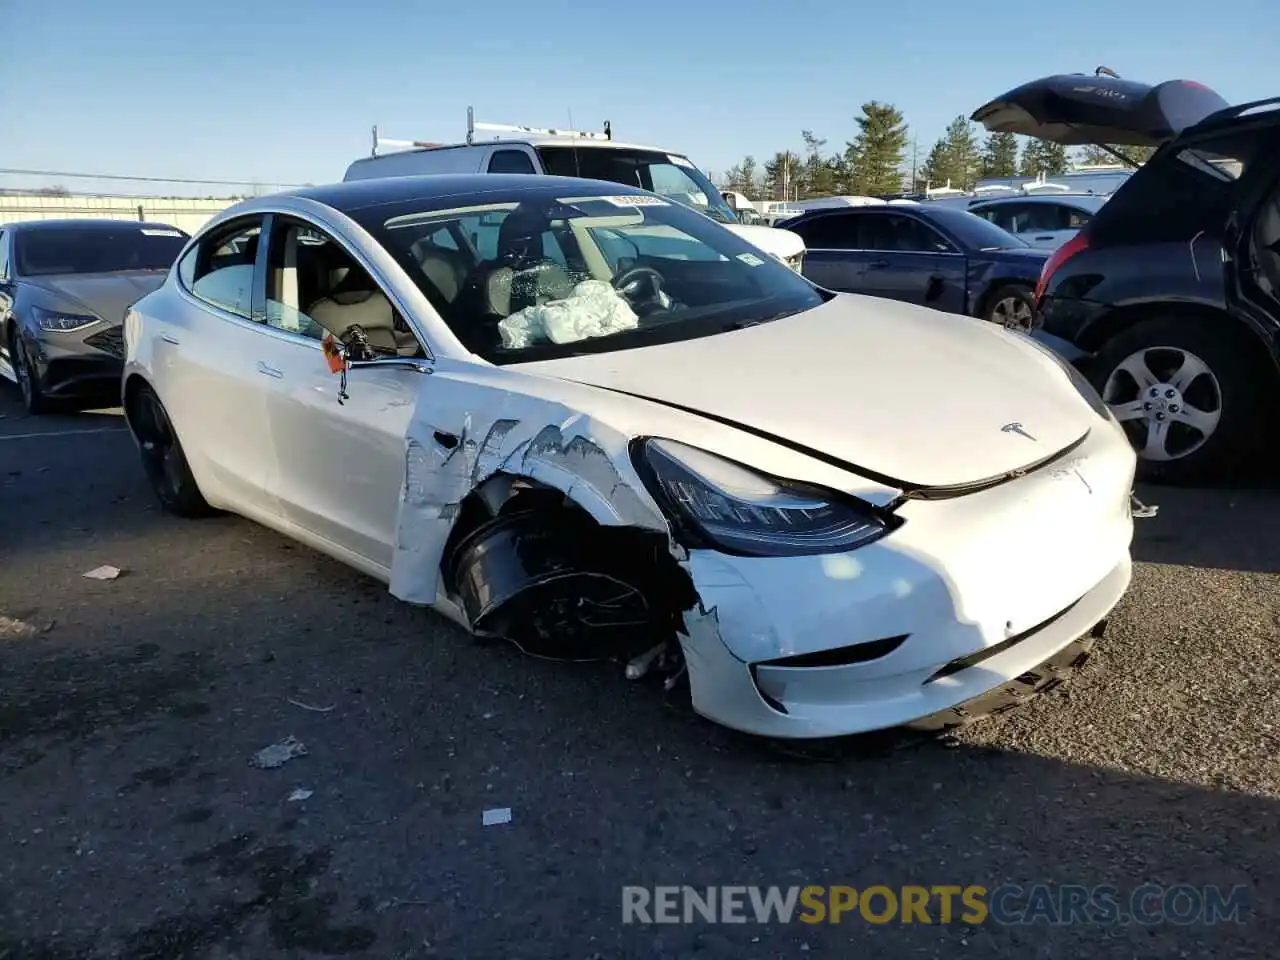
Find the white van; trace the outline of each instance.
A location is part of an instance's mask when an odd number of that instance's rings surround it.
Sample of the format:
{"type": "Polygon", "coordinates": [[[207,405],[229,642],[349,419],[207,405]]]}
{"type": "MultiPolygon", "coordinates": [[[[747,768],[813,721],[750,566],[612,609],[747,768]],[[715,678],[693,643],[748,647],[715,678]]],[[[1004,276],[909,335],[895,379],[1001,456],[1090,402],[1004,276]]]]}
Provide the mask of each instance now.
{"type": "Polygon", "coordinates": [[[743,224],[704,174],[683,155],[665,150],[613,141],[609,123],[602,134],[477,122],[469,108],[466,142],[453,144],[384,140],[374,131],[373,155],[352,162],[344,177],[344,181],[428,174],[469,173],[543,174],[611,181],[650,190],[693,208],[722,223],[749,242],[800,272],[806,245],[798,234],[768,226],[743,224]],[[490,141],[476,141],[476,130],[495,131],[506,135],[490,141]],[[401,148],[391,153],[378,153],[382,145],[401,148]]]}

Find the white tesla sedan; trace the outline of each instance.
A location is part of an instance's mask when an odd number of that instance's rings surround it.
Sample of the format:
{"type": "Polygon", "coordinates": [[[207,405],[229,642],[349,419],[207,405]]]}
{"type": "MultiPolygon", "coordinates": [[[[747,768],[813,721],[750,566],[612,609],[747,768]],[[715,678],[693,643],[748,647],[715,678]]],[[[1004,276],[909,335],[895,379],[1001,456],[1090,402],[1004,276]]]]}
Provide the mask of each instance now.
{"type": "Polygon", "coordinates": [[[966,317],[819,289],[711,220],[652,194],[598,181],[479,174],[361,181],[254,199],[225,210],[189,242],[163,287],[137,303],[126,318],[125,408],[148,474],[163,505],[181,516],[227,509],[280,531],[385,582],[399,599],[435,607],[477,634],[504,637],[539,655],[625,660],[628,675],[687,681],[695,710],[728,727],[776,738],[824,738],[909,724],[946,727],[1041,686],[1088,645],[1129,584],[1134,451],[1091,387],[1033,340],[966,317]]]}

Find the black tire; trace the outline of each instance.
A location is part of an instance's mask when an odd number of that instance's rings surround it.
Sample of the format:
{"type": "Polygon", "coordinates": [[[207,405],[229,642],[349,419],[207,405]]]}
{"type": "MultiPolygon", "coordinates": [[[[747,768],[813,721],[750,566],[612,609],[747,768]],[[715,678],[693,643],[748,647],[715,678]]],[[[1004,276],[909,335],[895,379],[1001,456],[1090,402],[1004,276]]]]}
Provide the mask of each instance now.
{"type": "Polygon", "coordinates": [[[10,365],[18,382],[17,386],[25,409],[31,415],[39,415],[52,412],[54,405],[41,389],[37,371],[33,369],[20,334],[15,329],[10,332],[9,345],[10,365]]]}
{"type": "Polygon", "coordinates": [[[1004,327],[1028,333],[1035,328],[1037,319],[1034,292],[1031,286],[1016,283],[1001,285],[989,295],[984,306],[982,319],[1004,327]],[[999,315],[1007,309],[1007,305],[1012,305],[1007,316],[999,315]]]}
{"type": "Polygon", "coordinates": [[[153,490],[164,509],[175,516],[193,518],[209,516],[218,512],[207,503],[199,489],[168,415],[158,397],[150,387],[143,386],[129,399],[128,412],[129,420],[139,442],[144,470],[153,490]]]}
{"type": "MultiPolygon", "coordinates": [[[[1225,316],[1210,318],[1170,315],[1139,322],[1105,342],[1090,366],[1090,379],[1104,400],[1112,405],[1128,401],[1127,376],[1120,368],[1133,355],[1147,351],[1146,364],[1163,388],[1163,378],[1179,379],[1170,375],[1180,353],[1200,359],[1212,377],[1198,376],[1186,386],[1187,407],[1210,411],[1210,394],[1217,393],[1217,422],[1211,432],[1169,425],[1165,445],[1172,459],[1150,459],[1141,453],[1149,423],[1148,419],[1123,421],[1139,455],[1138,480],[1170,484],[1211,484],[1230,481],[1245,464],[1245,459],[1263,448],[1263,402],[1268,393],[1267,369],[1261,362],[1262,345],[1257,343],[1251,351],[1249,335],[1228,327],[1234,322],[1225,316]],[[1194,443],[1197,434],[1203,440],[1181,452],[1171,447],[1184,436],[1194,443]]],[[[1157,409],[1148,415],[1155,418],[1162,403],[1172,403],[1162,395],[1149,398],[1157,409]]],[[[1135,394],[1135,403],[1146,396],[1135,394]]],[[[1179,390],[1175,400],[1184,400],[1179,390]]]]}

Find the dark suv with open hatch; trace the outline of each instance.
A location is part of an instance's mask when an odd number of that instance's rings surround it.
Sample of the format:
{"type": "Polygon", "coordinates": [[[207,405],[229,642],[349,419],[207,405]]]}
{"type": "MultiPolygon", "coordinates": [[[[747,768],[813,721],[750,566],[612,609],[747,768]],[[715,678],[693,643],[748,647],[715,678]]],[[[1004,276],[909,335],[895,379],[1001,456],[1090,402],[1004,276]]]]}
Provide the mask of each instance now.
{"type": "Polygon", "coordinates": [[[1090,223],[1046,261],[1036,292],[1040,327],[1036,333],[1084,370],[1130,435],[1139,453],[1142,478],[1184,483],[1218,480],[1261,451],[1280,389],[1280,164],[1280,98],[1233,106],[1202,84],[1178,79],[1151,86],[1108,76],[1060,75],[1027,83],[982,106],[971,117],[991,131],[1017,133],[1067,145],[1156,146],[1159,150],[1127,180],[1090,223]]]}

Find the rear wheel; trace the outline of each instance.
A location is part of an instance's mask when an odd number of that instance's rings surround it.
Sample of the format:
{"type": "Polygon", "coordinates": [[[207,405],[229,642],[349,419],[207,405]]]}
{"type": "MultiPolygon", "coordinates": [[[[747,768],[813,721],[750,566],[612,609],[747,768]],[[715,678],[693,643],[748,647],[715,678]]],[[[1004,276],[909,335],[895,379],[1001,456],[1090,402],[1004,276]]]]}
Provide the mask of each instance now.
{"type": "Polygon", "coordinates": [[[989,298],[982,318],[1009,329],[1028,333],[1035,327],[1035,303],[1032,289],[1026,285],[1016,284],[1006,284],[996,289],[989,298]]]}
{"type": "Polygon", "coordinates": [[[1177,483],[1201,483],[1222,480],[1243,464],[1244,457],[1260,443],[1262,420],[1259,414],[1266,380],[1262,367],[1250,353],[1247,339],[1221,329],[1227,318],[1215,329],[1202,319],[1189,317],[1161,317],[1136,324],[1105,343],[1096,356],[1092,379],[1101,396],[1119,420],[1139,454],[1139,479],[1177,483]]]}
{"type": "Polygon", "coordinates": [[[164,509],[177,516],[188,517],[206,516],[216,512],[207,503],[200,492],[168,415],[158,397],[150,387],[142,386],[129,401],[129,419],[140,444],[143,466],[152,488],[164,509]]]}

